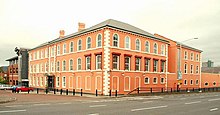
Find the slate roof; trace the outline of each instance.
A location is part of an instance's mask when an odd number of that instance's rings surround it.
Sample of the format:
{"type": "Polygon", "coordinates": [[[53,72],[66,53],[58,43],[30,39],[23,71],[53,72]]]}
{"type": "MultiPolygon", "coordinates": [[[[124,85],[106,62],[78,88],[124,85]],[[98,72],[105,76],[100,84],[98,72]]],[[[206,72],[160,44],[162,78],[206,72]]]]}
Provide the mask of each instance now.
{"type": "Polygon", "coordinates": [[[77,36],[81,34],[95,30],[100,29],[104,27],[109,27],[122,30],[137,34],[144,36],[149,37],[153,39],[168,43],[168,41],[154,36],[154,35],[141,29],[126,23],[119,21],[111,19],[109,19],[107,20],[102,22],[89,28],[87,28],[81,31],[73,33],[74,34],[67,35],[63,37],[65,38],[59,39],[61,38],[57,38],[53,40],[42,44],[30,50],[36,49],[36,48],[51,44],[52,43],[56,43],[56,42],[64,40],[72,37],[77,36]]]}
{"type": "Polygon", "coordinates": [[[196,51],[201,52],[202,52],[202,50],[195,48],[192,47],[181,43],[179,42],[177,42],[178,47],[180,44],[181,46],[182,47],[196,51]]]}
{"type": "Polygon", "coordinates": [[[220,74],[220,67],[202,67],[201,71],[204,73],[213,73],[220,74]]]}
{"type": "Polygon", "coordinates": [[[5,61],[9,61],[13,60],[18,59],[18,56],[17,56],[10,58],[5,61]]]}

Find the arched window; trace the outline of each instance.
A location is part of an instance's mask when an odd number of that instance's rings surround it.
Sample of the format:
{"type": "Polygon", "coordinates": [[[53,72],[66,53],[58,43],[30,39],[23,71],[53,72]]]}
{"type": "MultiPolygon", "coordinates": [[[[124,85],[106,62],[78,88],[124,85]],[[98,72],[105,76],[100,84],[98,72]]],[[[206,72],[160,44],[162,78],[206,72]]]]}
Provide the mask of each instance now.
{"type": "Polygon", "coordinates": [[[154,53],[157,54],[158,52],[158,48],[157,43],[154,43],[154,53]]]}
{"type": "Polygon", "coordinates": [[[150,45],[148,41],[146,41],[145,44],[145,52],[150,52],[150,45]]]}
{"type": "Polygon", "coordinates": [[[113,46],[115,47],[119,47],[119,38],[117,34],[114,34],[113,37],[113,46]]]}
{"type": "Polygon", "coordinates": [[[101,47],[102,45],[102,35],[100,34],[98,34],[96,42],[96,47],[101,47]]]}
{"type": "Polygon", "coordinates": [[[78,51],[82,50],[82,40],[80,38],[78,41],[78,48],[77,46],[78,50],[78,51]]]}
{"type": "Polygon", "coordinates": [[[150,82],[150,78],[149,77],[145,77],[145,81],[144,79],[145,84],[149,84],[150,82]]]}
{"type": "Polygon", "coordinates": [[[140,50],[140,49],[141,44],[140,46],[140,40],[138,39],[136,39],[136,50],[140,50]]]}
{"type": "Polygon", "coordinates": [[[70,52],[73,52],[74,45],[73,42],[70,42],[70,52]]]}
{"type": "Polygon", "coordinates": [[[69,70],[72,71],[73,69],[73,61],[74,60],[70,59],[69,64],[69,70]]]}
{"type": "Polygon", "coordinates": [[[125,38],[125,47],[126,49],[130,49],[130,39],[127,35],[125,38]]]}
{"type": "Polygon", "coordinates": [[[78,58],[77,63],[77,70],[81,70],[82,69],[82,65],[81,58],[78,58]]]}
{"type": "Polygon", "coordinates": [[[165,55],[165,47],[163,43],[161,46],[161,55],[165,55]]]}
{"type": "Polygon", "coordinates": [[[64,60],[62,64],[62,70],[65,71],[66,71],[66,61],[64,60]]]}
{"type": "Polygon", "coordinates": [[[91,47],[91,37],[88,37],[87,40],[87,49],[90,49],[91,47]]]}

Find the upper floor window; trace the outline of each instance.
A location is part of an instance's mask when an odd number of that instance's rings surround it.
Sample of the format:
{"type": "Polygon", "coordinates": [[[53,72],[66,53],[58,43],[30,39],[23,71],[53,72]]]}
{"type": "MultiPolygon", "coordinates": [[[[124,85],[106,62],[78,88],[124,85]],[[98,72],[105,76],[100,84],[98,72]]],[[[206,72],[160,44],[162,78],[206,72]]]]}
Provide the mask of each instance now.
{"type": "Polygon", "coordinates": [[[70,52],[73,52],[74,50],[74,42],[70,42],[70,52]]]}
{"type": "Polygon", "coordinates": [[[140,71],[141,63],[141,58],[137,57],[135,59],[135,69],[136,71],[140,71]]]}
{"type": "Polygon", "coordinates": [[[126,49],[130,49],[130,39],[127,35],[125,38],[125,47],[126,49]]]}
{"type": "Polygon", "coordinates": [[[150,71],[150,59],[146,58],[145,61],[145,71],[150,71]]]}
{"type": "Polygon", "coordinates": [[[125,56],[125,70],[128,70],[129,72],[130,68],[130,57],[129,56],[125,56]]]}
{"type": "Polygon", "coordinates": [[[165,61],[161,61],[161,72],[165,72],[165,61]]]}
{"type": "Polygon", "coordinates": [[[82,65],[81,58],[78,58],[77,63],[77,70],[81,70],[82,69],[82,65]]]}
{"type": "Polygon", "coordinates": [[[199,71],[199,66],[196,66],[196,72],[198,75],[199,71]]]}
{"type": "Polygon", "coordinates": [[[102,59],[101,55],[96,55],[96,69],[101,69],[101,57],[102,59]]]}
{"type": "Polygon", "coordinates": [[[73,69],[73,61],[74,60],[70,59],[69,64],[69,70],[72,71],[73,69]]]}
{"type": "Polygon", "coordinates": [[[196,61],[199,61],[199,54],[196,54],[196,61]]]}
{"type": "Polygon", "coordinates": [[[51,51],[51,55],[53,58],[54,54],[54,46],[52,46],[51,51]]]}
{"type": "Polygon", "coordinates": [[[58,45],[57,48],[57,55],[60,55],[60,45],[58,45]]]}
{"type": "Polygon", "coordinates": [[[193,54],[192,52],[190,56],[192,61],[194,60],[194,52],[193,54]]]}
{"type": "Polygon", "coordinates": [[[45,51],[45,58],[49,57],[48,56],[48,48],[46,48],[45,51]]]}
{"type": "Polygon", "coordinates": [[[140,39],[136,39],[136,50],[140,50],[141,46],[140,39]]]}
{"type": "Polygon", "coordinates": [[[186,63],[185,65],[184,63],[184,73],[187,73],[187,68],[188,68],[186,63]]]}
{"type": "Polygon", "coordinates": [[[153,72],[157,72],[158,70],[158,60],[153,60],[153,72]]]}
{"type": "Polygon", "coordinates": [[[66,71],[66,61],[64,59],[62,66],[62,70],[65,71],[66,71]]]}
{"type": "Polygon", "coordinates": [[[64,43],[63,46],[63,53],[67,53],[66,47],[66,43],[64,43]]]}
{"type": "Polygon", "coordinates": [[[186,51],[184,51],[184,59],[187,60],[188,58],[188,52],[186,51]]]}
{"type": "Polygon", "coordinates": [[[150,45],[148,41],[145,41],[145,52],[150,52],[150,45]]]}
{"type": "Polygon", "coordinates": [[[57,71],[60,71],[60,62],[58,60],[57,65],[57,71]]]}
{"type": "Polygon", "coordinates": [[[38,50],[37,53],[37,59],[39,59],[40,55],[38,50]]]}
{"type": "Polygon", "coordinates": [[[190,73],[193,74],[193,65],[191,65],[190,68],[190,70],[191,68],[190,73]]]}
{"type": "Polygon", "coordinates": [[[113,55],[113,69],[117,69],[118,71],[119,67],[119,56],[117,55],[113,55]]]}
{"type": "Polygon", "coordinates": [[[119,38],[117,34],[114,34],[113,37],[113,46],[115,47],[119,47],[119,38]]]}
{"type": "Polygon", "coordinates": [[[154,43],[154,53],[157,54],[158,52],[158,47],[157,43],[154,43]]]}
{"type": "Polygon", "coordinates": [[[90,49],[91,47],[91,37],[88,37],[86,41],[87,43],[87,47],[85,48],[90,49]]]}
{"type": "Polygon", "coordinates": [[[101,47],[102,45],[102,35],[100,34],[98,34],[96,42],[96,47],[101,47]]]}
{"type": "Polygon", "coordinates": [[[86,56],[86,70],[90,70],[91,68],[91,56],[86,56]]]}
{"type": "Polygon", "coordinates": [[[41,58],[44,58],[44,50],[41,50],[41,58]]]}
{"type": "Polygon", "coordinates": [[[78,45],[77,49],[78,51],[82,50],[82,40],[80,38],[78,41],[78,45]]]}
{"type": "Polygon", "coordinates": [[[161,55],[165,55],[165,47],[163,43],[161,46],[161,55]]]}

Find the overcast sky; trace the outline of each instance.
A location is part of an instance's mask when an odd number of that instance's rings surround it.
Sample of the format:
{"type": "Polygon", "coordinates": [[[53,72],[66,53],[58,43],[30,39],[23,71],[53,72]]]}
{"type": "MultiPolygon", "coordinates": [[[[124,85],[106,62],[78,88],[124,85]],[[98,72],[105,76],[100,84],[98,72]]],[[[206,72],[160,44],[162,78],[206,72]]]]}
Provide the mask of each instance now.
{"type": "Polygon", "coordinates": [[[64,29],[66,34],[70,34],[76,32],[78,22],[86,23],[86,27],[89,27],[108,19],[113,19],[128,23],[153,34],[156,33],[180,42],[188,39],[196,37],[200,39],[186,42],[184,43],[199,49],[203,50],[203,61],[211,60],[214,61],[215,65],[220,65],[220,0],[77,0],[4,0],[0,0],[0,53],[0,65],[9,65],[5,60],[16,55],[13,48],[18,47],[32,48],[40,44],[56,38],[59,36],[59,30],[64,29]]]}

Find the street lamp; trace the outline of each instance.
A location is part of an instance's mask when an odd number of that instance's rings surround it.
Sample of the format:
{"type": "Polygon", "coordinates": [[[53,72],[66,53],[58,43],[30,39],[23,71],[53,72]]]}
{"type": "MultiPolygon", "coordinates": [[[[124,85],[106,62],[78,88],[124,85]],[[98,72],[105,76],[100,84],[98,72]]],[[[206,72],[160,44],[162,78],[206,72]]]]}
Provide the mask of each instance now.
{"type": "Polygon", "coordinates": [[[192,38],[188,39],[178,43],[180,47],[179,49],[178,62],[178,73],[177,71],[178,76],[178,80],[182,80],[182,75],[181,68],[181,64],[182,54],[181,56],[182,52],[182,47],[183,43],[189,41],[199,39],[197,38],[192,38]]]}

